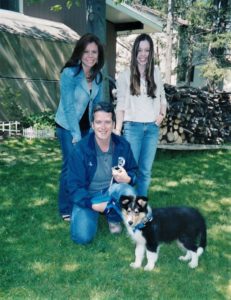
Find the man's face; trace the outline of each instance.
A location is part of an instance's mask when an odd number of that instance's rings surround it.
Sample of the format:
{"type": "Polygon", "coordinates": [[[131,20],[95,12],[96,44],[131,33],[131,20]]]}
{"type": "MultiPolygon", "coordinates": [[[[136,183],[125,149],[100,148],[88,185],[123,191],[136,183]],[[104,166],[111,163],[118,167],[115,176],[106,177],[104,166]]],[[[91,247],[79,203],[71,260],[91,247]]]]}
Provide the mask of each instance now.
{"type": "Polygon", "coordinates": [[[97,142],[105,142],[110,141],[111,134],[114,127],[114,123],[112,120],[112,113],[108,113],[103,111],[99,111],[95,113],[94,114],[94,120],[92,124],[92,128],[94,129],[95,135],[97,142]]]}

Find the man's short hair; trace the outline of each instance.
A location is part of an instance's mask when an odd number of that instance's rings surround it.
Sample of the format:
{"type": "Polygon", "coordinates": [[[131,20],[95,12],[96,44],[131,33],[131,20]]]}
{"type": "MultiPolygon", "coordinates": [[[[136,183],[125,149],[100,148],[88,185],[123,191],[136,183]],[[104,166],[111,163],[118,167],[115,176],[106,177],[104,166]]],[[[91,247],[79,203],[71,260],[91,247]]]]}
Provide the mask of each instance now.
{"type": "Polygon", "coordinates": [[[94,114],[99,111],[108,112],[106,113],[111,113],[112,115],[112,121],[115,122],[116,118],[114,109],[113,105],[109,102],[103,101],[104,102],[100,102],[95,105],[93,109],[92,120],[91,120],[93,123],[94,119],[94,114]]]}

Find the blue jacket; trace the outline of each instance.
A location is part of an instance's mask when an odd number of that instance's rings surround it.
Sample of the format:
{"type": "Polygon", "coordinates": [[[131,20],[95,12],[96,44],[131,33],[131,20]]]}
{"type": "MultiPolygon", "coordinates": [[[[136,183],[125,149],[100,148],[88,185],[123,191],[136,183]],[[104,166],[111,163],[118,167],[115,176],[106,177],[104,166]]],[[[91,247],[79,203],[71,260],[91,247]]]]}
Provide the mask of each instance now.
{"type": "MultiPolygon", "coordinates": [[[[71,201],[76,204],[83,207],[87,207],[89,197],[88,192],[88,187],[92,180],[97,168],[97,155],[95,145],[95,136],[94,132],[90,132],[87,136],[77,143],[72,152],[69,158],[68,164],[68,168],[67,185],[71,201]]],[[[112,162],[113,166],[118,166],[118,161],[123,157],[125,161],[124,167],[131,179],[130,185],[134,185],[136,180],[136,175],[138,168],[134,158],[131,150],[130,145],[123,137],[112,134],[113,148],[112,162]]]]}
{"type": "Polygon", "coordinates": [[[58,124],[67,130],[70,130],[72,137],[78,142],[81,138],[81,134],[80,130],[79,123],[84,112],[90,100],[89,113],[89,122],[92,111],[92,107],[101,100],[102,96],[102,82],[98,85],[95,80],[92,83],[92,88],[91,95],[89,89],[83,69],[76,75],[78,71],[79,66],[75,67],[68,67],[63,70],[61,74],[60,83],[60,90],[61,96],[59,105],[56,113],[55,120],[58,124]]]}

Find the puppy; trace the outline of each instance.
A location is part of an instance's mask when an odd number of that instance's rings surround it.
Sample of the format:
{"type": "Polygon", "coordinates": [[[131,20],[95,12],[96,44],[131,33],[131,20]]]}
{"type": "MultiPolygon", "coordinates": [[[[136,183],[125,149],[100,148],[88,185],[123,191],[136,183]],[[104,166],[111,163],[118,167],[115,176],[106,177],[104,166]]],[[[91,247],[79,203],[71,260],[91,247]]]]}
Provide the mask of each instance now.
{"type": "Polygon", "coordinates": [[[157,208],[152,210],[148,203],[148,199],[145,197],[121,196],[120,203],[123,221],[130,235],[136,244],[135,255],[135,261],[129,265],[134,268],[140,268],[146,251],[147,263],[143,270],[149,271],[153,269],[158,258],[159,246],[162,243],[168,243],[177,239],[186,251],[185,256],[181,256],[178,258],[182,261],[189,261],[189,268],[196,268],[198,265],[198,261],[199,257],[203,252],[206,246],[206,242],[207,238],[205,221],[202,215],[196,209],[189,207],[177,207],[157,208]]]}

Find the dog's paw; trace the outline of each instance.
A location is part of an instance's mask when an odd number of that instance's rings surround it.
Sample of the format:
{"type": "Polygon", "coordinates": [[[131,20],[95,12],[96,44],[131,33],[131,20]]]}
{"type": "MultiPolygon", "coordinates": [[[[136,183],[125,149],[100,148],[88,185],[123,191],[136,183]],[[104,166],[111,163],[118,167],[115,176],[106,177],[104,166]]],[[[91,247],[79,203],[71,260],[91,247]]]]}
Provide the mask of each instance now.
{"type": "Polygon", "coordinates": [[[154,269],[155,265],[153,264],[147,264],[144,268],[145,271],[152,271],[154,269]]]}
{"type": "Polygon", "coordinates": [[[181,261],[188,261],[192,258],[185,256],[180,256],[178,259],[181,261]]]}
{"type": "Polygon", "coordinates": [[[192,260],[189,264],[188,263],[189,267],[193,269],[197,267],[198,266],[198,262],[194,262],[192,260]]]}
{"type": "Polygon", "coordinates": [[[130,266],[135,269],[142,267],[140,266],[142,265],[135,262],[132,262],[131,264],[130,262],[130,266]]]}
{"type": "Polygon", "coordinates": [[[184,261],[188,261],[192,259],[192,252],[191,251],[187,251],[185,255],[186,256],[181,256],[180,255],[179,260],[184,261]]]}

